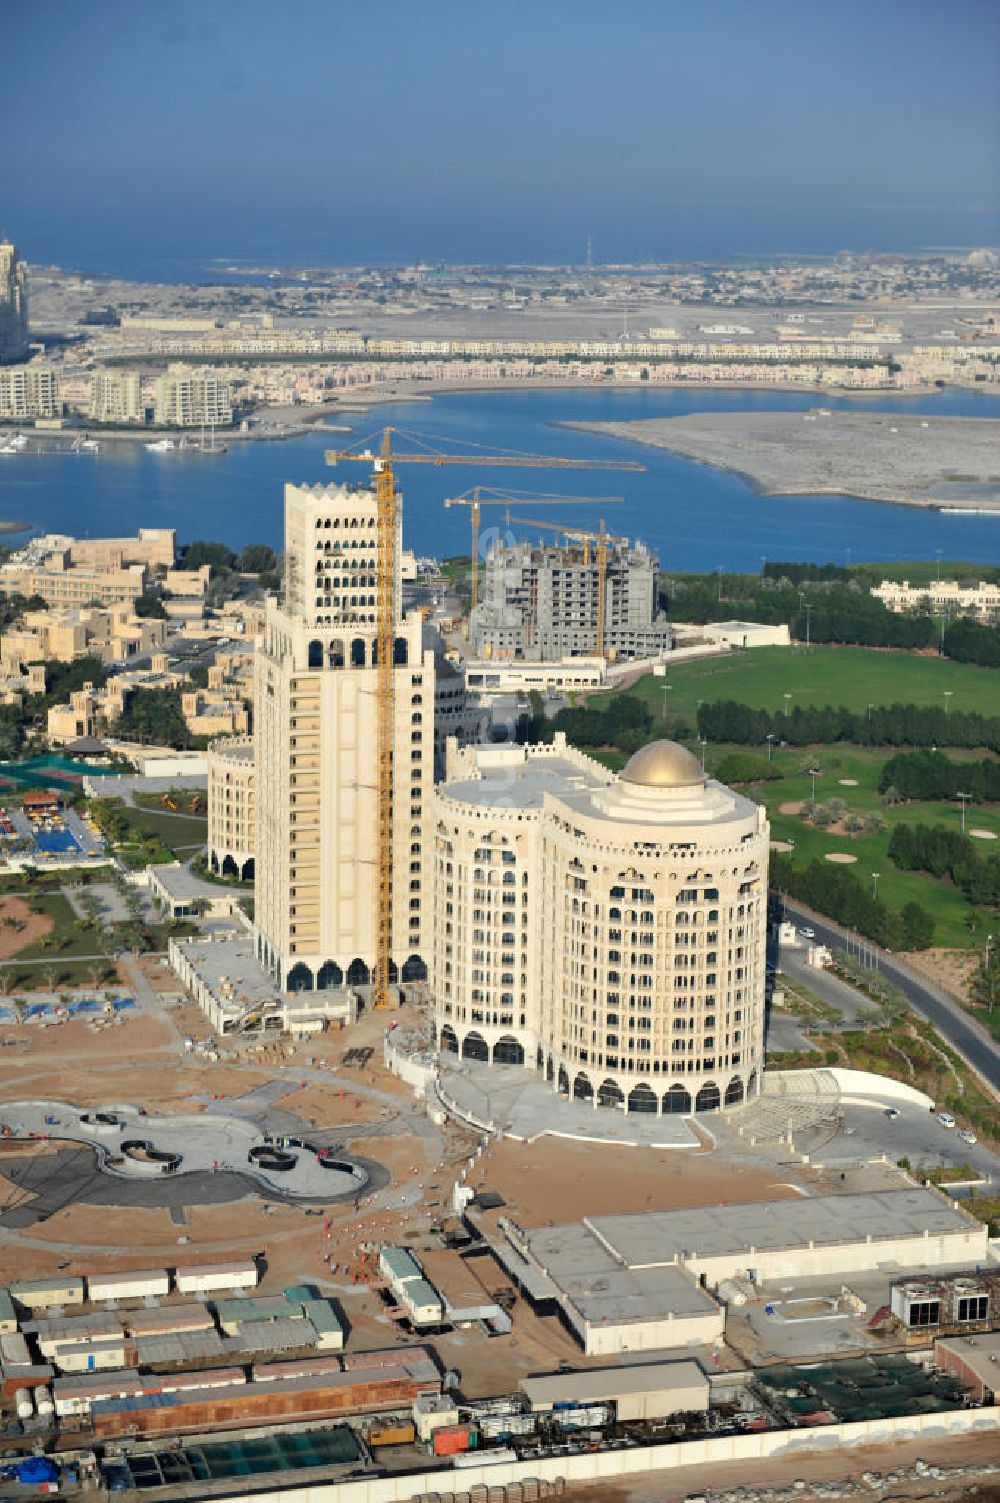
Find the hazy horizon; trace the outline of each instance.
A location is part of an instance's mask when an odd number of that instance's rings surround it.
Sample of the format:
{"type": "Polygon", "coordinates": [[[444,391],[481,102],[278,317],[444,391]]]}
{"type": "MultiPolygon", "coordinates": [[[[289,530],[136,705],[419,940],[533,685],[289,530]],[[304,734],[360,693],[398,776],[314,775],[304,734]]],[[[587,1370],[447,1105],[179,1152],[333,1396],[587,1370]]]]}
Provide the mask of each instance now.
{"type": "Polygon", "coordinates": [[[278,11],[261,0],[217,0],[209,10],[184,0],[164,12],[116,0],[85,8],[65,0],[41,0],[6,16],[0,71],[0,119],[12,143],[0,171],[0,224],[31,261],[110,271],[230,258],[275,264],[582,263],[590,234],[596,263],[719,261],[786,254],[827,255],[843,250],[911,253],[930,246],[1000,243],[1000,7],[988,0],[844,0],[835,10],[792,0],[622,0],[614,8],[589,0],[506,0],[501,8],[442,0],[420,7],[379,0],[360,6],[300,0],[278,11]]]}

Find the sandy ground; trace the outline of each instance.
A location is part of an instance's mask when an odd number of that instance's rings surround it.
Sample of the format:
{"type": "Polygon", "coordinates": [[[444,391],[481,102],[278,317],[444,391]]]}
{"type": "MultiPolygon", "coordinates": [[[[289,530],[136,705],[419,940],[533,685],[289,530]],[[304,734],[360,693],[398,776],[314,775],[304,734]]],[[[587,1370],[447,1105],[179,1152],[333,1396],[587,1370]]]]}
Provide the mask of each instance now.
{"type": "Polygon", "coordinates": [[[800,814],[803,807],[803,801],[785,801],[779,805],[779,813],[783,815],[792,816],[796,816],[800,814]]]}
{"type": "Polygon", "coordinates": [[[50,915],[35,913],[24,899],[12,896],[0,897],[0,960],[6,960],[18,954],[31,945],[36,943],[53,929],[54,921],[50,915]]]}
{"type": "Polygon", "coordinates": [[[1000,508],[1000,422],[989,418],[935,417],[928,419],[894,413],[816,410],[811,413],[696,413],[674,418],[656,418],[623,423],[576,423],[567,425],[669,450],[695,460],[743,474],[763,493],[771,495],[841,494],[916,506],[947,504],[1000,508]]]}
{"type": "Polygon", "coordinates": [[[980,958],[978,951],[949,949],[938,947],[924,951],[901,954],[900,958],[913,970],[967,1005],[971,999],[971,986],[980,958]]]}
{"type": "Polygon", "coordinates": [[[492,1143],[468,1179],[471,1186],[487,1188],[503,1195],[507,1208],[499,1214],[512,1214],[522,1225],[535,1226],[574,1220],[593,1213],[612,1214],[670,1209],[794,1196],[795,1190],[776,1181],[776,1174],[743,1164],[717,1160],[710,1154],[587,1144],[545,1139],[526,1146],[508,1140],[492,1143]]]}
{"type": "Polygon", "coordinates": [[[832,852],[826,854],[825,858],[828,862],[836,864],[847,865],[856,863],[858,858],[852,854],[844,852],[832,852]]]}
{"type": "MultiPolygon", "coordinates": [[[[722,1463],[664,1471],[616,1484],[602,1482],[568,1489],[564,1495],[568,1503],[678,1503],[690,1496],[746,1488],[762,1491],[793,1487],[796,1481],[857,1480],[866,1470],[882,1473],[912,1467],[917,1459],[945,1467],[996,1464],[997,1436],[972,1437],[923,1437],[918,1441],[896,1441],[890,1444],[810,1453],[752,1463],[722,1463]]],[[[954,1484],[934,1479],[901,1482],[876,1496],[902,1503],[933,1498],[942,1503],[954,1503],[970,1495],[975,1480],[958,1479],[954,1484]]],[[[980,1483],[976,1495],[979,1503],[998,1503],[1000,1490],[995,1482],[980,1483]]]]}

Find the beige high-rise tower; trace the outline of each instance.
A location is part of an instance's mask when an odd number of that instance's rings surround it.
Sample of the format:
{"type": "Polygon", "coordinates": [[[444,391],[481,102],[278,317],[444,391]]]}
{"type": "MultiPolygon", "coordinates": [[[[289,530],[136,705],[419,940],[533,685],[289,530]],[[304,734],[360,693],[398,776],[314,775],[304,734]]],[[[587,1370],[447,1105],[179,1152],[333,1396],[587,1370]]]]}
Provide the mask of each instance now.
{"type": "MultiPolygon", "coordinates": [[[[340,485],[285,487],[286,590],[284,606],[270,599],[255,669],[256,909],[257,955],[288,991],[369,984],[377,951],[377,768],[376,761],[378,542],[376,497],[373,489],[340,485]]],[[[394,597],[392,876],[391,980],[423,980],[428,956],[430,855],[424,833],[430,817],[433,780],[434,653],[423,650],[421,616],[402,614],[398,561],[401,557],[401,505],[397,502],[394,597]]]]}
{"type": "Polygon", "coordinates": [[[15,245],[0,237],[0,361],[20,361],[26,353],[28,325],[28,305],[25,267],[19,256],[15,245]]]}

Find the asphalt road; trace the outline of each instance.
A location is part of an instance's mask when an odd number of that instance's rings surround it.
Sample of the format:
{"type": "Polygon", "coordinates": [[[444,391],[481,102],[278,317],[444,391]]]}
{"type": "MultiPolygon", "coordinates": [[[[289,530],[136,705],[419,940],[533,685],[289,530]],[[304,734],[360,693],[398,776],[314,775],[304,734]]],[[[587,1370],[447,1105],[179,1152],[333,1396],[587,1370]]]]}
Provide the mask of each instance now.
{"type": "MultiPolygon", "coordinates": [[[[993,1089],[1000,1095],[1000,1047],[964,1013],[960,1006],[903,968],[884,951],[876,950],[880,970],[903,994],[917,1012],[931,1022],[945,1040],[955,1048],[993,1089]]],[[[804,925],[814,930],[818,940],[831,947],[846,948],[847,935],[839,926],[786,899],[784,904],[787,915],[800,927],[804,925]]]]}

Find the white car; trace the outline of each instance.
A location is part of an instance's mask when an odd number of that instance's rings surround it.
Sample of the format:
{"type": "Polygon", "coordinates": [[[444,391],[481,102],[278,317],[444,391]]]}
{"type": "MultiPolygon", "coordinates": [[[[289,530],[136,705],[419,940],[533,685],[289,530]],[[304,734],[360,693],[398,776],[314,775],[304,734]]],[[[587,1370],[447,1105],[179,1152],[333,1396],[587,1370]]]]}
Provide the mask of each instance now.
{"type": "Polygon", "coordinates": [[[801,927],[798,932],[801,936],[810,940],[815,939],[815,932],[812,928],[806,927],[801,927]]]}
{"type": "Polygon", "coordinates": [[[976,1144],[978,1140],[976,1134],[969,1130],[961,1130],[958,1134],[959,1139],[968,1145],[972,1146],[976,1144]]]}
{"type": "Polygon", "coordinates": [[[941,1125],[948,1129],[953,1129],[956,1125],[956,1119],[950,1113],[944,1111],[937,1113],[937,1119],[941,1125]]]}
{"type": "Polygon", "coordinates": [[[897,1120],[901,1115],[899,1110],[891,1106],[885,1109],[885,1115],[888,1120],[893,1121],[897,1120]]]}

